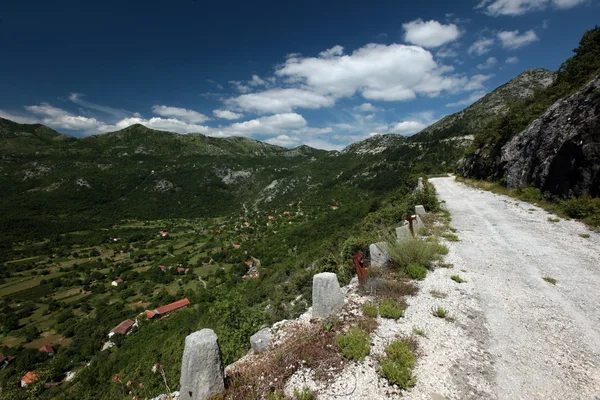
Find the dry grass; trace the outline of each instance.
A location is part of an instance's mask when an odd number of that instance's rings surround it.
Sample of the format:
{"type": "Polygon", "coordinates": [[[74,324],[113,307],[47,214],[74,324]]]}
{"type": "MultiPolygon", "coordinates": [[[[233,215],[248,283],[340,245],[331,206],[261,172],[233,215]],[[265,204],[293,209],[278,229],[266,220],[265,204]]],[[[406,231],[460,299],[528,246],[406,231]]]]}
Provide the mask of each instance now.
{"type": "Polygon", "coordinates": [[[323,331],[321,324],[313,324],[302,328],[297,331],[280,346],[261,355],[252,361],[237,367],[228,378],[226,391],[219,395],[214,399],[260,399],[272,392],[282,392],[286,381],[301,367],[306,367],[313,370],[317,379],[324,379],[328,373],[338,374],[347,363],[339,354],[336,344],[337,331],[323,331]]]}

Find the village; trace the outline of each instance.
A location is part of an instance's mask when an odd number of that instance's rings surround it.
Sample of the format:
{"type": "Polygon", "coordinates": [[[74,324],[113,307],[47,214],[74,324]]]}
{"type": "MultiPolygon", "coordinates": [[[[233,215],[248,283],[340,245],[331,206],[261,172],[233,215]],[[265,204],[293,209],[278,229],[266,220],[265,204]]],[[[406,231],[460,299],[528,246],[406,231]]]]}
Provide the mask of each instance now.
{"type": "MultiPolygon", "coordinates": [[[[286,209],[274,208],[266,211],[205,220],[130,221],[94,232],[74,232],[56,240],[57,246],[40,246],[48,249],[49,253],[31,254],[36,244],[23,244],[22,249],[14,249],[15,259],[4,262],[11,274],[1,281],[0,294],[9,314],[5,317],[15,319],[14,329],[0,333],[0,370],[18,360],[13,355],[17,349],[37,349],[42,363],[78,339],[67,326],[73,318],[91,318],[98,311],[94,305],[100,302],[108,305],[120,303],[124,305],[121,314],[127,317],[106,327],[105,339],[96,352],[107,351],[151,323],[187,307],[195,307],[188,297],[205,289],[210,285],[218,285],[222,274],[240,274],[241,282],[260,279],[263,264],[254,251],[269,242],[288,247],[287,252],[292,254],[297,250],[286,242],[286,233],[319,214],[336,212],[341,206],[336,202],[326,205],[304,206],[301,201],[289,204],[286,209]]],[[[59,380],[45,383],[45,389],[71,382],[86,363],[82,362],[79,366],[63,374],[59,380]]],[[[24,388],[35,384],[40,378],[38,371],[33,368],[20,377],[20,386],[24,388]]],[[[276,259],[266,260],[270,264],[277,263],[276,259]]]]}

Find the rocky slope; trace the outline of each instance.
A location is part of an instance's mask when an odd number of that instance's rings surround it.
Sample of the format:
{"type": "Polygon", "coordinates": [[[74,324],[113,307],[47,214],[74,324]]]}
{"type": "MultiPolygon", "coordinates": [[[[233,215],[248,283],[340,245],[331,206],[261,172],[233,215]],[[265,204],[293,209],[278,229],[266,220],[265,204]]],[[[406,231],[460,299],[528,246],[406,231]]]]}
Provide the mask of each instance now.
{"type": "Polygon", "coordinates": [[[457,170],[461,175],[482,178],[489,176],[504,177],[509,188],[523,187],[533,185],[546,192],[565,197],[572,195],[580,196],[587,195],[596,196],[600,194],[600,77],[599,75],[579,91],[569,97],[557,101],[548,110],[521,132],[515,136],[497,151],[487,154],[486,149],[499,144],[491,143],[459,161],[457,170]]]}
{"type": "Polygon", "coordinates": [[[590,195],[595,197],[600,195],[600,75],[577,93],[566,99],[560,100],[550,107],[540,118],[536,120],[524,131],[503,147],[500,167],[506,172],[506,180],[508,187],[512,188],[533,185],[551,193],[563,196],[573,194],[577,196],[590,195]]]}
{"type": "Polygon", "coordinates": [[[499,87],[465,109],[457,113],[449,115],[415,135],[414,139],[419,141],[428,140],[438,140],[452,137],[473,135],[496,117],[506,112],[510,103],[532,96],[536,91],[547,87],[555,81],[556,73],[543,69],[533,69],[524,72],[505,84],[499,87]]]}

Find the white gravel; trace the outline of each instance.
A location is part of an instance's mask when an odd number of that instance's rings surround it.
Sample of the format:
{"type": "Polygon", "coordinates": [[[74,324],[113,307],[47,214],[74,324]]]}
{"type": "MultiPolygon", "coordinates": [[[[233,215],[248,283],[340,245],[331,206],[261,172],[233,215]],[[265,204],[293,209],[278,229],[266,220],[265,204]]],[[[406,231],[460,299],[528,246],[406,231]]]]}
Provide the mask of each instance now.
{"type": "MultiPolygon", "coordinates": [[[[600,235],[573,221],[548,222],[548,218],[554,216],[535,206],[506,197],[470,188],[449,178],[430,179],[452,216],[451,226],[458,230],[459,242],[445,242],[451,250],[444,260],[454,268],[440,268],[429,274],[420,285],[419,295],[407,299],[409,307],[404,318],[397,321],[379,319],[380,326],[372,337],[371,353],[364,362],[349,365],[342,374],[325,383],[312,380],[310,371],[299,371],[289,380],[286,392],[306,386],[316,391],[318,399],[512,399],[600,399],[600,235]],[[398,335],[411,335],[414,328],[425,330],[425,337],[417,336],[420,354],[415,371],[418,381],[413,389],[402,391],[390,385],[378,375],[376,356],[391,339],[398,335]],[[432,316],[431,309],[439,305],[447,309],[455,320],[451,322],[432,316]],[[459,284],[449,278],[456,274],[467,281],[459,284]],[[559,280],[555,286],[543,280],[546,276],[559,280]],[[445,298],[433,298],[432,290],[446,294],[445,298]],[[579,234],[589,234],[591,238],[581,238],[579,234]]],[[[355,290],[349,285],[349,296],[355,290]]]]}

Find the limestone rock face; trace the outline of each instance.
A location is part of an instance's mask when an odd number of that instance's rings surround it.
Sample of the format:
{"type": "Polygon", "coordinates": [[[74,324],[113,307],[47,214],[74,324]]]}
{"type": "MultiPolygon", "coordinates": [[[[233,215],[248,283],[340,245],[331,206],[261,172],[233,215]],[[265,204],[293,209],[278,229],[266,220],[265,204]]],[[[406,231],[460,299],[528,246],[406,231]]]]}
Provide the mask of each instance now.
{"type": "Polygon", "coordinates": [[[212,329],[203,329],[187,336],[185,340],[185,346],[182,361],[181,375],[180,382],[181,386],[180,393],[180,399],[184,400],[202,400],[207,399],[223,391],[224,389],[224,383],[223,370],[217,336],[212,329]]]}
{"type": "Polygon", "coordinates": [[[369,248],[370,260],[371,261],[370,265],[376,267],[382,267],[386,265],[390,260],[388,251],[387,250],[387,245],[384,241],[379,243],[370,244],[369,248]]]}
{"type": "Polygon", "coordinates": [[[600,196],[600,76],[597,76],[580,91],[568,98],[557,101],[539,118],[503,147],[501,162],[505,168],[508,187],[512,188],[533,185],[556,195],[567,196],[572,193],[578,196],[587,195],[600,196]]]}
{"type": "Polygon", "coordinates": [[[326,318],[340,311],[344,304],[344,295],[340,287],[336,274],[325,272],[314,275],[313,280],[312,303],[312,316],[315,318],[326,318]]]}
{"type": "Polygon", "coordinates": [[[271,333],[269,328],[264,328],[256,333],[250,337],[250,341],[252,349],[257,353],[261,352],[265,350],[270,346],[271,340],[271,333]]]}
{"type": "Polygon", "coordinates": [[[422,215],[426,214],[426,211],[423,205],[416,205],[415,208],[415,214],[419,216],[422,215]]]}

